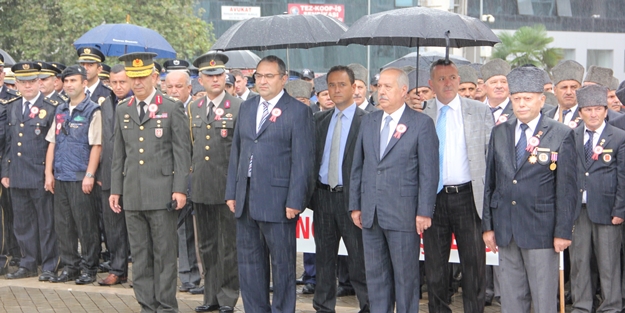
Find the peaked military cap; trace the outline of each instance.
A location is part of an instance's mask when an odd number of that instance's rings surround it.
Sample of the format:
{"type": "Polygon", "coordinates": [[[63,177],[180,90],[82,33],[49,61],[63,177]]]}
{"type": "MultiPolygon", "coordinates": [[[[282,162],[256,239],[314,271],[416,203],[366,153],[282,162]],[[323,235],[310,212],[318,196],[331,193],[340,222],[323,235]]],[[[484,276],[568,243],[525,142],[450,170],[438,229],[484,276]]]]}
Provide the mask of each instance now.
{"type": "Polygon", "coordinates": [[[41,68],[40,65],[34,62],[19,62],[11,67],[11,68],[17,80],[27,81],[37,79],[41,68]]]}
{"type": "Polygon", "coordinates": [[[379,73],[374,75],[370,82],[370,85],[374,85],[375,87],[377,85],[379,80],[380,75],[379,73]]]}
{"type": "Polygon", "coordinates": [[[101,63],[105,61],[105,57],[103,53],[98,49],[94,47],[83,47],[76,50],[79,57],[78,60],[79,63],[101,63]]]}
{"type": "Polygon", "coordinates": [[[472,83],[477,86],[477,82],[478,78],[475,70],[472,66],[465,65],[463,66],[458,67],[458,74],[460,77],[460,84],[465,83],[472,83]]]}
{"type": "Polygon", "coordinates": [[[588,85],[583,87],[576,90],[576,94],[577,98],[578,106],[580,108],[595,106],[607,106],[607,97],[608,87],[601,85],[588,85]]]}
{"type": "Polygon", "coordinates": [[[209,52],[199,57],[193,61],[193,65],[198,68],[198,71],[206,75],[218,75],[225,72],[225,65],[229,60],[228,56],[222,53],[214,51],[209,51],[209,52]]]}
{"type": "Polygon", "coordinates": [[[348,65],[347,66],[354,72],[354,76],[355,80],[361,80],[366,86],[368,82],[368,72],[366,68],[362,65],[357,63],[353,63],[348,65]]]}
{"type": "Polygon", "coordinates": [[[158,62],[154,61],[153,63],[154,65],[155,71],[160,74],[161,74],[162,70],[162,66],[158,62]]]}
{"type": "Polygon", "coordinates": [[[598,84],[604,86],[608,87],[611,85],[613,74],[613,70],[608,68],[593,65],[588,68],[585,78],[584,77],[584,82],[590,82],[598,84]]]}
{"type": "Polygon", "coordinates": [[[100,73],[98,74],[99,78],[103,78],[108,79],[110,78],[110,72],[111,68],[110,66],[106,64],[102,64],[102,69],[100,73]]]}
{"type": "Polygon", "coordinates": [[[324,75],[317,77],[314,80],[314,88],[316,93],[318,94],[324,91],[328,90],[327,79],[327,75],[324,74],[324,75]]]}
{"type": "Polygon", "coordinates": [[[512,70],[507,76],[508,85],[510,94],[525,92],[530,93],[544,93],[544,71],[538,68],[534,67],[519,67],[512,70]]]}
{"type": "Polygon", "coordinates": [[[55,76],[60,77],[62,72],[66,67],[64,64],[56,62],[50,62],[48,63],[59,70],[59,73],[55,76]]]}
{"type": "Polygon", "coordinates": [[[574,80],[582,84],[583,80],[584,71],[584,67],[579,63],[575,61],[571,60],[566,60],[561,62],[552,69],[552,73],[553,81],[554,86],[559,84],[560,82],[568,80],[574,80]]]}
{"type": "Polygon", "coordinates": [[[308,69],[303,69],[302,72],[302,78],[304,78],[312,80],[315,78],[315,74],[312,70],[308,69]]]}
{"type": "Polygon", "coordinates": [[[225,84],[228,85],[234,85],[235,81],[236,81],[235,77],[231,73],[227,73],[226,76],[225,84]]]}
{"type": "Polygon", "coordinates": [[[164,62],[163,66],[167,72],[174,70],[188,70],[189,66],[190,65],[188,61],[184,60],[176,59],[172,59],[174,60],[169,60],[165,62],[164,62]]]}
{"type": "Polygon", "coordinates": [[[308,82],[301,79],[296,79],[298,80],[293,80],[286,83],[285,88],[287,93],[291,96],[295,98],[309,98],[312,92],[312,83],[308,82]]]}
{"type": "Polygon", "coordinates": [[[5,84],[15,85],[15,76],[13,72],[9,69],[8,68],[4,70],[5,74],[5,76],[4,80],[5,84]]]}
{"type": "MultiPolygon", "coordinates": [[[[486,81],[492,77],[497,76],[506,76],[510,73],[511,69],[509,63],[504,60],[500,59],[493,59],[482,66],[480,70],[482,75],[483,80],[486,81]]],[[[542,75],[541,80],[542,82],[542,75]]]]}
{"type": "Polygon", "coordinates": [[[61,73],[63,71],[49,63],[45,62],[37,62],[37,63],[41,68],[40,72],[38,76],[40,79],[44,79],[49,77],[52,76],[56,76],[61,73]]]}
{"type": "Polygon", "coordinates": [[[134,52],[136,53],[131,53],[120,56],[119,60],[124,62],[126,72],[127,76],[131,78],[144,77],[148,76],[154,72],[155,68],[154,62],[153,58],[158,54],[150,52],[134,52]]]}

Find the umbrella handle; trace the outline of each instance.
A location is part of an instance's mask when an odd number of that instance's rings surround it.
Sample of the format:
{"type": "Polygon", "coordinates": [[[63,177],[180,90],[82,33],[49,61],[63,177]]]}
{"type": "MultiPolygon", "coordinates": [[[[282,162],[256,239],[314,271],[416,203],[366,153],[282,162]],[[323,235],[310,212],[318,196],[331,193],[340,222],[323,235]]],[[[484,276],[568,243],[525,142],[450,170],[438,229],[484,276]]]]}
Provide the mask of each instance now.
{"type": "Polygon", "coordinates": [[[450,37],[449,39],[450,32],[448,29],[445,33],[446,46],[445,61],[446,64],[450,64],[449,56],[450,42],[450,37]]]}

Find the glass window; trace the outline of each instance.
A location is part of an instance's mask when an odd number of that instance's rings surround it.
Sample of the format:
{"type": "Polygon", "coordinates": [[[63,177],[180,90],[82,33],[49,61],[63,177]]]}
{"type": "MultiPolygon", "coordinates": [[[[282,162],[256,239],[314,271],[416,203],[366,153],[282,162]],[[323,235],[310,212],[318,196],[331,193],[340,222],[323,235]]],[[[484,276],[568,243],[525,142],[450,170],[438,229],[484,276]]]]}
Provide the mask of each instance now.
{"type": "Polygon", "coordinates": [[[588,49],[587,52],[587,63],[586,68],[587,68],[593,65],[608,68],[612,68],[613,64],[613,50],[592,50],[588,49]]]}
{"type": "Polygon", "coordinates": [[[565,16],[572,17],[572,12],[570,0],[556,0],[557,6],[557,12],[558,16],[565,16]]]}
{"type": "Polygon", "coordinates": [[[531,0],[517,0],[517,3],[520,16],[521,15],[534,15],[534,12],[532,2],[531,0]]]}
{"type": "Polygon", "coordinates": [[[398,7],[409,7],[413,6],[413,0],[395,0],[395,6],[398,7]]]}
{"type": "Polygon", "coordinates": [[[575,60],[575,49],[562,49],[563,55],[563,59],[561,60],[575,60]]]}

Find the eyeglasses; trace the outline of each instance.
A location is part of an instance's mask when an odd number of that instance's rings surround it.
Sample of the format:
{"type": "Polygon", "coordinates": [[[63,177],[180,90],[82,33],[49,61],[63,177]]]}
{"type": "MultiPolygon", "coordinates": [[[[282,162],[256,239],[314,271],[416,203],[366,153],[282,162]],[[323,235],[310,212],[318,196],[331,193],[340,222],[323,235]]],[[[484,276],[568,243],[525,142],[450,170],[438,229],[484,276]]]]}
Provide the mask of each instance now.
{"type": "Polygon", "coordinates": [[[257,73],[253,75],[256,80],[260,80],[264,78],[265,78],[268,80],[270,80],[277,76],[280,77],[284,75],[284,74],[281,73],[277,74],[261,74],[257,73]]]}

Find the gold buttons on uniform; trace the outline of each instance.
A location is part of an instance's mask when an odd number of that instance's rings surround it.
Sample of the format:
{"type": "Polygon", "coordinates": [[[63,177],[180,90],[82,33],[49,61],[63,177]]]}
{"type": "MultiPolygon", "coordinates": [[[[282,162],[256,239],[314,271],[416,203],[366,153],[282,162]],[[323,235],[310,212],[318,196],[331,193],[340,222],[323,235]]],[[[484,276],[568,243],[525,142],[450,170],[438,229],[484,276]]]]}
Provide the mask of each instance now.
{"type": "Polygon", "coordinates": [[[22,127],[23,129],[24,125],[23,123],[22,123],[20,123],[20,127],[22,127]]]}
{"type": "Polygon", "coordinates": [[[207,161],[209,161],[210,157],[209,159],[209,156],[206,156],[205,159],[207,161]]]}
{"type": "Polygon", "coordinates": [[[144,141],[144,138],[143,137],[139,137],[139,141],[142,142],[144,141]]]}
{"type": "Polygon", "coordinates": [[[18,152],[17,155],[18,157],[21,156],[21,152],[18,152]]]}
{"type": "Polygon", "coordinates": [[[210,140],[210,136],[208,135],[206,135],[206,140],[210,140]]]}
{"type": "Polygon", "coordinates": [[[18,134],[20,138],[21,137],[23,136],[23,133],[20,133],[18,134]]]}
{"type": "Polygon", "coordinates": [[[207,125],[207,129],[211,129],[211,125],[207,125]]]}
{"type": "Polygon", "coordinates": [[[512,205],[516,205],[516,201],[512,201],[512,205]]]}
{"type": "Polygon", "coordinates": [[[586,171],[585,176],[589,176],[589,173],[587,172],[586,171]]]}
{"type": "Polygon", "coordinates": [[[141,159],[139,162],[140,165],[143,165],[144,163],[143,159],[142,161],[141,159]]]}
{"type": "Polygon", "coordinates": [[[21,146],[22,144],[23,143],[19,142],[18,141],[17,146],[21,146]]]}
{"type": "Polygon", "coordinates": [[[144,130],[144,126],[142,124],[139,128],[140,130],[144,130]]]}
{"type": "Polygon", "coordinates": [[[209,150],[211,148],[209,146],[205,146],[205,150],[209,150]]]}
{"type": "Polygon", "coordinates": [[[139,151],[139,153],[144,153],[144,149],[142,148],[140,148],[139,151]]]}
{"type": "Polygon", "coordinates": [[[517,184],[517,180],[513,180],[512,182],[513,184],[517,184]]]}

